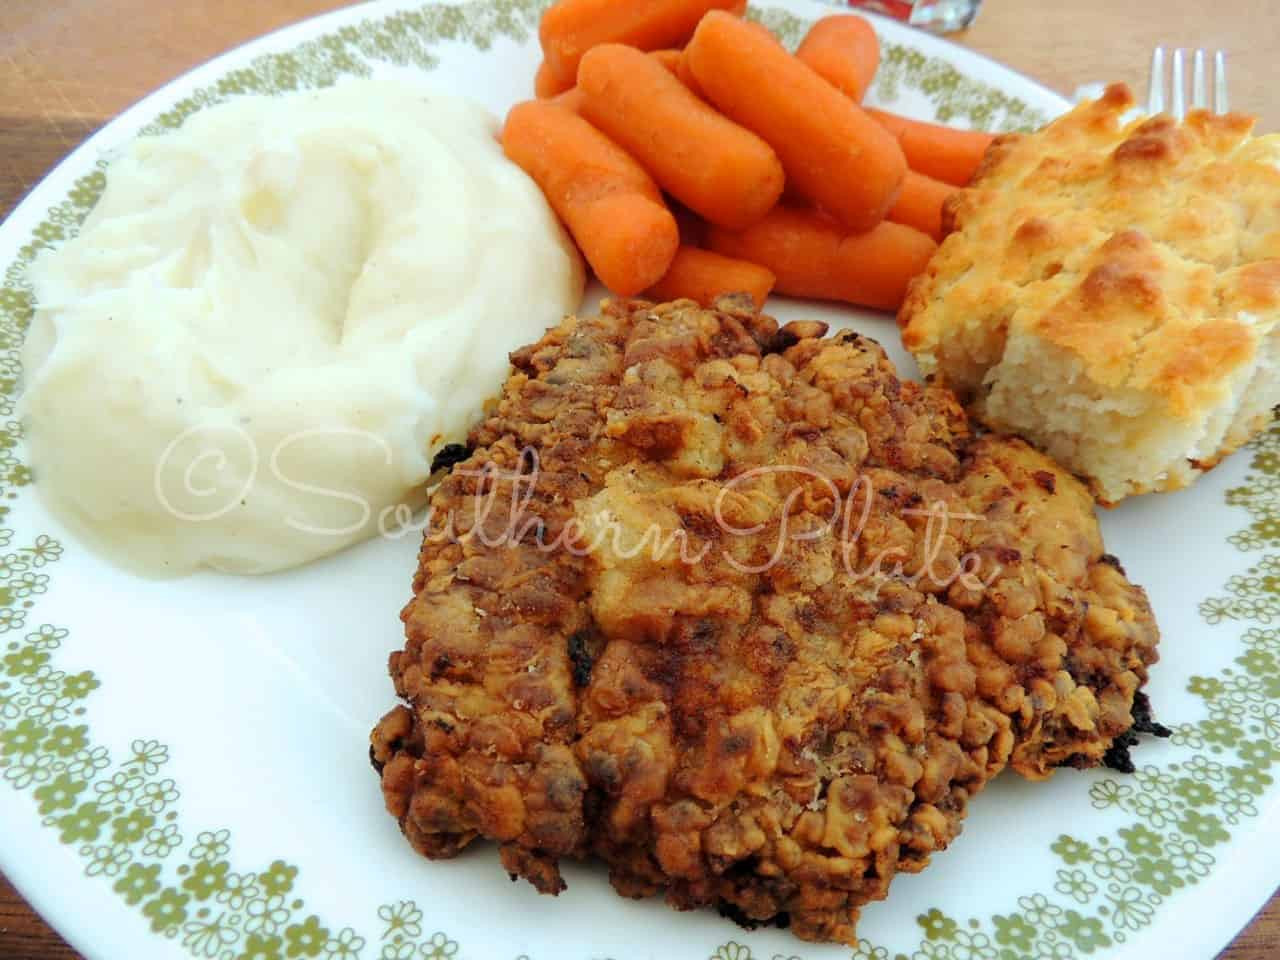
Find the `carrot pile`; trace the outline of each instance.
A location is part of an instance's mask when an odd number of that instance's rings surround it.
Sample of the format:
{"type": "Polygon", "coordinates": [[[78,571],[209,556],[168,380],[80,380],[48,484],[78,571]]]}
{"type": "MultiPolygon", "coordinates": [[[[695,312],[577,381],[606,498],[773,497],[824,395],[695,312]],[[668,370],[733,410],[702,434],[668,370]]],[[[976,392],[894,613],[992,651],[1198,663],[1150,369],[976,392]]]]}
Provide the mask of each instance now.
{"type": "Polygon", "coordinates": [[[761,306],[772,291],[894,310],[900,305],[910,279],[923,270],[942,235],[942,205],[953,189],[966,185],[982,161],[991,136],[912,120],[860,105],[880,63],[879,41],[867,20],[855,15],[834,15],[815,22],[794,56],[763,26],[742,19],[744,0],[561,0],[548,8],[539,27],[544,60],[534,81],[536,99],[513,107],[503,131],[503,150],[537,182],[601,281],[616,294],[665,300],[688,298],[707,304],[723,293],[746,292],[761,306]]]}

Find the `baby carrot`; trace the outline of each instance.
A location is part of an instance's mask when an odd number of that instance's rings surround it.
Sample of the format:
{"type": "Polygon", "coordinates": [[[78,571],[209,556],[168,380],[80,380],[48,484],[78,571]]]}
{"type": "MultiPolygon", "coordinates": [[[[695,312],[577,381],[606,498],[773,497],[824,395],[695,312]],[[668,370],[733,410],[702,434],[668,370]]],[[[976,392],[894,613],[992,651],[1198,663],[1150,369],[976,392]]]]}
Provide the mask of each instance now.
{"type": "Polygon", "coordinates": [[[571,88],[572,84],[566,85],[561,82],[556,74],[550,70],[545,61],[540,64],[535,76],[534,87],[535,96],[540,99],[553,98],[571,88]]]}
{"type": "Polygon", "coordinates": [[[879,64],[880,54],[878,40],[872,27],[865,18],[855,15],[833,15],[821,19],[813,24],[797,51],[797,57],[810,66],[813,70],[856,102],[860,102],[871,83],[879,64]]]}
{"type": "Polygon", "coordinates": [[[751,295],[758,309],[762,307],[774,285],[775,277],[769,270],[751,263],[693,247],[681,246],[665,276],[646,293],[646,298],[661,302],[686,298],[694,300],[704,306],[710,306],[717,297],[725,294],[745,292],[751,295]]]}
{"type": "MultiPolygon", "coordinates": [[[[575,86],[550,98],[551,102],[582,116],[582,110],[584,95],[579,87],[575,86]]],[[[660,50],[651,52],[649,56],[659,63],[672,74],[676,74],[679,62],[682,58],[682,52],[678,50],[660,50]]]]}
{"type": "Polygon", "coordinates": [[[756,135],[732,122],[693,94],[652,57],[633,48],[617,44],[598,45],[584,56],[579,67],[579,89],[584,93],[583,112],[585,118],[634,156],[667,192],[710,222],[733,228],[743,228],[763,216],[779,200],[785,180],[782,165],[774,151],[756,135]]]}
{"type": "Polygon", "coordinates": [[[685,51],[691,69],[706,97],[732,119],[758,134],[778,152],[788,179],[800,194],[823,208],[853,231],[867,231],[881,220],[899,193],[907,166],[902,151],[892,136],[857,106],[805,64],[787,52],[766,29],[715,10],[704,17],[685,51]]]}
{"type": "Polygon", "coordinates": [[[667,272],[680,241],[675,219],[663,203],[658,186],[630,156],[582,118],[547,101],[528,101],[511,109],[502,135],[505,154],[533,178],[574,237],[598,278],[618,296],[632,296],[652,286],[667,272]]]}
{"type": "Polygon", "coordinates": [[[739,233],[711,227],[708,244],[716,253],[762,265],[773,272],[777,279],[776,292],[797,296],[836,300],[887,310],[895,310],[900,306],[910,280],[924,270],[936,246],[932,239],[913,228],[886,221],[866,233],[850,234],[839,224],[819,211],[777,207],[756,224],[739,233]]]}
{"type": "Polygon", "coordinates": [[[579,60],[591,48],[601,43],[616,42],[646,50],[683,46],[705,13],[713,9],[742,11],[746,5],[739,0],[561,0],[547,9],[541,20],[539,34],[546,62],[562,84],[571,85],[575,82],[579,60]]]}
{"type": "Polygon", "coordinates": [[[991,134],[957,129],[941,125],[914,120],[870,107],[867,112],[897,138],[911,168],[919,173],[956,186],[967,186],[983,159],[986,150],[994,138],[991,134]]]}
{"type": "Polygon", "coordinates": [[[956,190],[955,186],[938,181],[912,170],[907,171],[902,192],[888,214],[889,220],[920,230],[940,242],[942,238],[942,206],[946,199],[956,190]]]}

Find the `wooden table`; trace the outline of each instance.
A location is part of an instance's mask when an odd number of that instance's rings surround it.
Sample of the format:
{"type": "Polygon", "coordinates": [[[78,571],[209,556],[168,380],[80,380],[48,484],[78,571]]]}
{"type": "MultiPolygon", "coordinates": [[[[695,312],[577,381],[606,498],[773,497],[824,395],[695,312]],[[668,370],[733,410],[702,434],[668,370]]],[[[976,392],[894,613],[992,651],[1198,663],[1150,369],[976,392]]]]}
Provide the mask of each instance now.
{"type": "MultiPolygon", "coordinates": [[[[0,219],[62,157],[107,120],[154,88],[219,52],[266,31],[345,4],[340,0],[276,0],[272,2],[230,3],[225,0],[111,0],[0,0],[0,219]]],[[[1157,44],[1222,48],[1230,54],[1232,106],[1259,114],[1263,130],[1280,130],[1280,92],[1274,87],[1275,38],[1280,37],[1280,4],[1265,0],[988,0],[975,26],[958,37],[961,41],[1067,94],[1086,81],[1126,80],[1143,91],[1150,49],[1157,44]]],[[[0,876],[0,956],[39,960],[67,960],[77,955],[36,916],[0,876]]],[[[1280,955],[1280,896],[1223,955],[1224,960],[1271,960],[1280,955]]]]}

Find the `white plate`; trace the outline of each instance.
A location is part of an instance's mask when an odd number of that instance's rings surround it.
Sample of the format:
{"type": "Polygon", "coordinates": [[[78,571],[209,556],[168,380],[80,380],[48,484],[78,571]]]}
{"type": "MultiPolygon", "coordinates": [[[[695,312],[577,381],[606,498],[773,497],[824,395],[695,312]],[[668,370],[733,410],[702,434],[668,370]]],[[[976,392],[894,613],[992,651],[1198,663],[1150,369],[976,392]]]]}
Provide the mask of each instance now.
{"type": "MultiPolygon", "coordinates": [[[[454,862],[431,863],[414,855],[385,811],[367,759],[367,730],[393,701],[384,658],[402,641],[396,613],[408,596],[417,545],[410,539],[374,542],[292,573],[255,580],[205,574],[174,583],[142,582],[107,566],[73,542],[34,498],[15,423],[0,432],[0,542],[0,773],[0,867],[55,927],[89,957],[297,957],[409,959],[848,958],[848,947],[803,944],[782,930],[743,931],[709,911],[683,913],[617,898],[596,867],[568,867],[569,891],[554,900],[506,880],[491,849],[479,847],[454,862]]],[[[1003,777],[976,801],[962,837],[923,874],[898,878],[889,901],[866,908],[856,958],[944,958],[1213,956],[1265,901],[1280,879],[1280,840],[1266,818],[1280,812],[1280,628],[1280,431],[1275,430],[1187,492],[1133,500],[1103,518],[1108,544],[1150,593],[1166,637],[1150,689],[1161,719],[1178,727],[1174,742],[1144,744],[1137,753],[1141,776],[1065,771],[1043,786],[1003,777]]],[[[74,230],[101,190],[104,156],[143,128],[170,128],[192,111],[237,93],[330,83],[344,72],[432,71],[435,81],[500,111],[527,94],[536,63],[537,0],[484,0],[467,6],[363,6],[302,23],[227,54],[148,97],[74,152],[0,228],[0,264],[8,264],[0,297],[0,415],[10,416],[18,373],[14,356],[29,310],[23,276],[32,256],[74,230]]],[[[872,98],[914,115],[998,127],[1034,125],[1065,108],[1064,100],[1006,69],[928,36],[879,20],[886,60],[872,98]]],[[[819,316],[875,334],[910,371],[888,318],[780,301],[779,317],[819,316]]],[[[791,41],[824,8],[806,0],[770,0],[757,12],[791,41]]]]}

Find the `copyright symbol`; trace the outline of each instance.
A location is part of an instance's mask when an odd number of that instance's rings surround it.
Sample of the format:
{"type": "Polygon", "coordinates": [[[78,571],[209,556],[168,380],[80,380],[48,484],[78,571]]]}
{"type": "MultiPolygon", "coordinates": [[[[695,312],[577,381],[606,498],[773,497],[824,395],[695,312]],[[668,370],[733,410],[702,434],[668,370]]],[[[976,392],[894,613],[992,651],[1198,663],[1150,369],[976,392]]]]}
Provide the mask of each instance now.
{"type": "Polygon", "coordinates": [[[253,439],[240,427],[228,424],[199,424],[189,428],[174,438],[160,455],[153,476],[155,494],[163,507],[174,517],[189,522],[211,521],[225,515],[237,506],[253,486],[258,470],[258,453],[253,439]],[[237,447],[247,455],[247,468],[244,472],[244,480],[234,492],[215,481],[225,475],[234,475],[243,460],[233,460],[227,453],[237,447]],[[174,504],[166,490],[172,480],[179,480],[183,505],[195,507],[208,505],[209,509],[201,510],[184,509],[174,504]],[[180,469],[180,478],[172,475],[180,469]]]}

